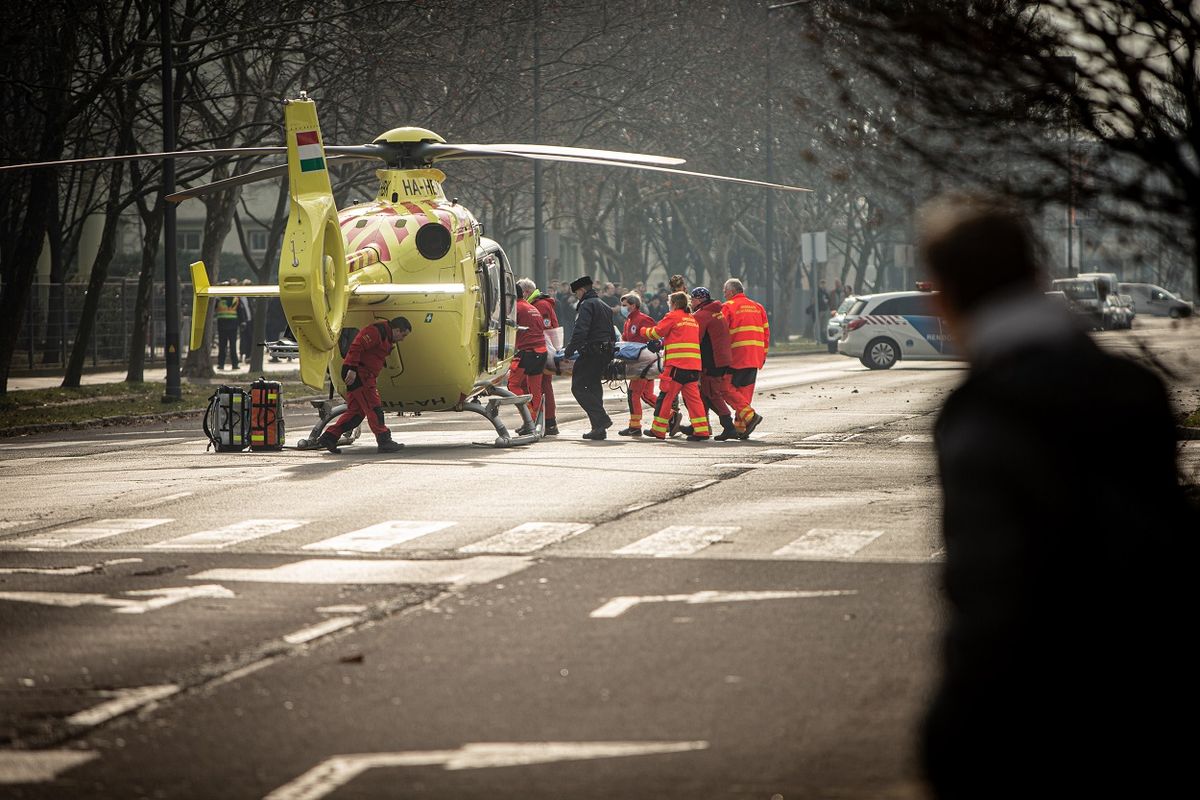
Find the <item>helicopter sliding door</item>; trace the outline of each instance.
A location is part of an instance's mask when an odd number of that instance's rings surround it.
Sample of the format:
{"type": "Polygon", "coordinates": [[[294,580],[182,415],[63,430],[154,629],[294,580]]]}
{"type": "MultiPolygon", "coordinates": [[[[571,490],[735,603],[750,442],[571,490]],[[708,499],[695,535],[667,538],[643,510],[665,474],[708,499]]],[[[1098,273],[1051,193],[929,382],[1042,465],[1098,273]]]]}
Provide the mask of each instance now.
{"type": "Polygon", "coordinates": [[[517,331],[516,312],[516,294],[515,281],[511,268],[503,251],[497,251],[496,255],[500,263],[502,271],[502,291],[501,304],[504,319],[500,344],[500,359],[509,358],[515,350],[515,344],[517,331]]]}
{"type": "Polygon", "coordinates": [[[484,311],[485,327],[481,334],[481,363],[486,371],[495,370],[502,357],[501,351],[504,340],[504,320],[501,312],[502,304],[503,269],[498,257],[494,252],[486,252],[478,259],[477,274],[482,292],[484,311]]]}

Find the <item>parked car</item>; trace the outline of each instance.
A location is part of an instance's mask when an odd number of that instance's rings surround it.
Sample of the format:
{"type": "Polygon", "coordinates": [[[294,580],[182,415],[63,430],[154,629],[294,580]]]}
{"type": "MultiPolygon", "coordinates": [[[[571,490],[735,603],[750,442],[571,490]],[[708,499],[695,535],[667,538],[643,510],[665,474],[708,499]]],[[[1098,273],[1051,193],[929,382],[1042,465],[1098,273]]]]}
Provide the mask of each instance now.
{"type": "Polygon", "coordinates": [[[1051,284],[1052,290],[1063,292],[1069,302],[1071,310],[1078,315],[1090,330],[1106,330],[1114,313],[1104,297],[1105,292],[1101,288],[1100,282],[1097,278],[1077,277],[1053,280],[1051,284]]]}
{"type": "Polygon", "coordinates": [[[1121,327],[1124,329],[1132,329],[1134,320],[1136,316],[1136,311],[1131,296],[1127,294],[1116,294],[1111,297],[1114,297],[1121,308],[1122,316],[1122,322],[1121,327]]]}
{"type": "Polygon", "coordinates": [[[845,315],[837,352],[857,358],[869,369],[888,369],[901,359],[918,360],[956,360],[961,358],[947,325],[937,314],[932,301],[933,291],[901,291],[856,297],[845,315]]]}
{"type": "Polygon", "coordinates": [[[1147,316],[1168,316],[1174,318],[1191,316],[1194,311],[1193,304],[1156,285],[1144,283],[1120,283],[1119,288],[1121,293],[1128,294],[1132,299],[1134,308],[1137,313],[1147,316]]]}
{"type": "Polygon", "coordinates": [[[1119,300],[1119,295],[1114,293],[1107,295],[1103,303],[1103,322],[1102,326],[1103,330],[1116,330],[1125,328],[1127,315],[1125,309],[1119,300]]]}
{"type": "Polygon", "coordinates": [[[846,314],[858,298],[854,296],[849,296],[842,301],[838,308],[833,311],[827,324],[827,340],[829,352],[837,352],[837,344],[841,337],[846,314]]]}

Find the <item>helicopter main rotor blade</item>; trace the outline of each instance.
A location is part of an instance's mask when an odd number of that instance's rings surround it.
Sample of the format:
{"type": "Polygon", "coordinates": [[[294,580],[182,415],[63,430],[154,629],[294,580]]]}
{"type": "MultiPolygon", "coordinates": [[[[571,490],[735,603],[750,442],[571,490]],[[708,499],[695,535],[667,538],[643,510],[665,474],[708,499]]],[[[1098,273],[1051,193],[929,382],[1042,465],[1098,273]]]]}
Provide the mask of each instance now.
{"type": "MultiPolygon", "coordinates": [[[[708,179],[786,191],[803,192],[811,192],[813,189],[745,178],[693,171],[660,166],[577,156],[525,153],[498,150],[490,148],[483,152],[467,152],[448,154],[441,157],[454,159],[507,157],[531,160],[541,160],[618,167],[708,179]]],[[[457,146],[435,145],[439,147],[459,147],[457,146]]]]}
{"type": "Polygon", "coordinates": [[[572,158],[620,163],[672,166],[685,163],[685,159],[664,156],[587,148],[563,146],[519,144],[456,144],[422,143],[414,150],[414,154],[432,161],[446,159],[476,158],[525,156],[550,160],[572,158]]]}
{"type": "Polygon", "coordinates": [[[250,147],[146,153],[81,158],[44,162],[2,165],[0,171],[53,167],[82,164],[94,164],[123,161],[142,160],[162,160],[174,158],[212,158],[235,156],[286,154],[288,148],[281,146],[264,146],[262,147],[250,147]]]}
{"type": "MultiPolygon", "coordinates": [[[[231,177],[192,188],[181,190],[167,196],[166,200],[177,203],[193,198],[260,181],[287,176],[288,166],[286,163],[231,177]]],[[[336,161],[360,158],[373,158],[373,156],[358,156],[336,155],[327,157],[327,161],[336,161]]]]}

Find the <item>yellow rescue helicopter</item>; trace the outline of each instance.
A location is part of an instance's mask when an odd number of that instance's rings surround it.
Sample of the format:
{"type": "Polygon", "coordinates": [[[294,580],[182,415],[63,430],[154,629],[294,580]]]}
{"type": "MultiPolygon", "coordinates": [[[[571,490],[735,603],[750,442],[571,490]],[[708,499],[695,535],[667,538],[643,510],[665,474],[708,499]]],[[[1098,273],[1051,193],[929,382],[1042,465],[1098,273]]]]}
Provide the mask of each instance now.
{"type": "Polygon", "coordinates": [[[441,160],[502,157],[635,168],[791,191],[810,191],[799,187],[677,169],[681,158],[573,147],[520,144],[450,144],[434,132],[417,127],[398,127],[361,146],[324,145],[314,102],[302,91],[297,99],[285,100],[286,146],[197,151],[194,155],[235,155],[287,153],[287,163],[175,193],[167,199],[177,202],[234,186],[286,175],[289,180],[290,209],[281,252],[277,285],[212,286],[202,261],[191,265],[194,291],[191,348],[201,348],[210,299],[223,296],[278,297],[297,343],[301,380],[317,390],[330,385],[330,399],[317,405],[322,417],[299,447],[312,447],[326,424],[344,409],[332,394],[345,392],[339,377],[342,357],[357,331],[378,320],[404,316],[413,324],[413,335],[394,349],[377,383],[384,409],[395,411],[471,411],[486,417],[496,429],[496,447],[529,443],[542,438],[543,419],[530,419],[527,395],[514,396],[504,385],[516,338],[516,286],[511,266],[500,244],[483,236],[482,226],[467,208],[446,197],[441,184],[446,176],[432,165],[441,160]],[[328,159],[380,159],[378,195],[371,201],[337,209],[332,192],[328,159]],[[503,405],[516,405],[528,433],[513,436],[500,418],[503,405]]]}

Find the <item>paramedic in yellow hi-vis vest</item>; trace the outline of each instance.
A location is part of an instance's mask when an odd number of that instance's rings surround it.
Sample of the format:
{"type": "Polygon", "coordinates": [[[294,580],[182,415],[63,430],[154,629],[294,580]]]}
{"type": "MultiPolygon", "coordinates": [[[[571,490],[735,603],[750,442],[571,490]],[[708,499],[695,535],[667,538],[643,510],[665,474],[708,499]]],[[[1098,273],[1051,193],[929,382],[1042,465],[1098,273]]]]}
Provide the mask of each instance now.
{"type": "Polygon", "coordinates": [[[711,438],[707,414],[700,396],[699,385],[702,370],[699,325],[687,310],[688,296],[683,291],[670,295],[671,311],[657,324],[646,332],[653,349],[661,341],[663,371],[659,379],[660,393],[655,406],[655,414],[651,430],[645,435],[662,440],[666,440],[673,401],[681,393],[691,421],[693,432],[686,437],[690,441],[703,441],[711,438]]]}
{"type": "Polygon", "coordinates": [[[730,278],[724,285],[725,302],[721,310],[727,321],[731,339],[732,369],[731,384],[737,403],[734,425],[740,439],[747,439],[763,419],[751,406],[758,370],[764,366],[769,340],[769,325],[766,312],[763,306],[747,297],[740,279],[730,278]]]}
{"type": "MultiPolygon", "coordinates": [[[[238,352],[239,322],[241,314],[241,305],[245,302],[242,298],[234,297],[219,297],[216,302],[215,315],[217,323],[218,341],[218,369],[223,370],[227,352],[231,369],[236,369],[239,365],[238,352]]],[[[237,281],[229,280],[226,285],[234,285],[237,281]]]]}

